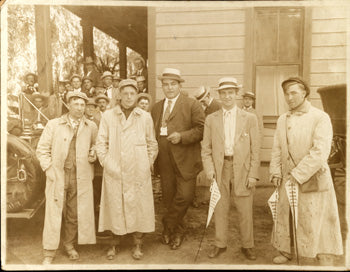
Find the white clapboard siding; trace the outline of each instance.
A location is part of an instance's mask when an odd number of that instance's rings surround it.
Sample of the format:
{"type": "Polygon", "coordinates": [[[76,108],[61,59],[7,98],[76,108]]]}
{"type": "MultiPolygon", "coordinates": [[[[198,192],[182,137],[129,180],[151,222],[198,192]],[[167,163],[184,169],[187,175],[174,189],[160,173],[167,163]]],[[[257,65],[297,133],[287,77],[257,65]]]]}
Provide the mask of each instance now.
{"type": "Polygon", "coordinates": [[[310,86],[311,92],[310,99],[312,104],[317,107],[322,108],[322,103],[320,97],[317,92],[317,88],[328,85],[346,83],[346,47],[347,13],[348,7],[338,5],[336,6],[327,6],[313,7],[312,10],[311,57],[310,70],[310,86]]]}
{"type": "MultiPolygon", "coordinates": [[[[232,76],[237,78],[239,83],[243,83],[244,73],[245,24],[245,9],[232,7],[224,7],[220,5],[216,5],[212,7],[188,6],[181,6],[169,8],[165,7],[157,7],[156,10],[155,34],[156,32],[155,51],[156,75],[161,74],[162,70],[167,67],[172,67],[180,70],[185,81],[182,85],[184,89],[191,97],[200,85],[206,85],[215,88],[220,78],[226,76],[232,76]]],[[[161,89],[161,85],[159,81],[156,82],[156,100],[158,101],[164,97],[161,89]]],[[[212,92],[215,97],[215,89],[212,92]]]]}

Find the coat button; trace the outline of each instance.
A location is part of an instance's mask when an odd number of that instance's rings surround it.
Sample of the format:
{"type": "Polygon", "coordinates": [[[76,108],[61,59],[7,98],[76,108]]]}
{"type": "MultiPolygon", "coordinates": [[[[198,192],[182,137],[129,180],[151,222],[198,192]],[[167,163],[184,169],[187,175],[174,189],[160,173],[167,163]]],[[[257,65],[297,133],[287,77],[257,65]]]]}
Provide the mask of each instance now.
{"type": "Polygon", "coordinates": [[[288,128],[289,129],[291,129],[290,125],[288,128]]]}
{"type": "Polygon", "coordinates": [[[66,138],[64,138],[64,141],[66,141],[66,138]]]}

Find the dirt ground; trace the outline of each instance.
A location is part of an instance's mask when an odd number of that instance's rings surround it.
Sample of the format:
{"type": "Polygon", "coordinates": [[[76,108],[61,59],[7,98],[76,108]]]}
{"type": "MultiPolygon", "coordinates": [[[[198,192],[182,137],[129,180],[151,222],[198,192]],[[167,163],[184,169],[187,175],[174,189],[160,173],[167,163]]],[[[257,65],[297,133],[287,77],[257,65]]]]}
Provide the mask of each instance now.
{"type": "MultiPolygon", "coordinates": [[[[161,218],[164,209],[160,200],[159,194],[155,194],[156,224],[156,229],[154,233],[147,234],[144,241],[144,258],[139,261],[133,260],[130,253],[132,246],[130,236],[123,237],[120,251],[114,260],[108,261],[105,256],[106,247],[100,239],[97,245],[86,245],[76,247],[80,253],[80,259],[74,262],[69,261],[62,249],[58,250],[54,264],[69,264],[70,269],[73,269],[72,264],[84,265],[89,264],[101,265],[101,268],[107,268],[103,265],[113,265],[113,269],[127,264],[134,265],[140,265],[144,268],[151,264],[162,265],[163,268],[167,268],[171,265],[188,265],[199,264],[203,269],[203,265],[213,268],[219,268],[223,265],[235,265],[239,264],[258,265],[255,269],[263,265],[272,265],[272,259],[277,253],[270,244],[271,231],[273,223],[267,201],[274,189],[270,187],[258,187],[255,192],[254,205],[254,225],[255,245],[257,260],[253,261],[246,260],[240,250],[240,242],[237,219],[237,212],[233,205],[230,212],[229,243],[227,251],[215,259],[208,259],[207,252],[214,239],[214,222],[210,223],[203,240],[201,250],[196,263],[194,261],[205,228],[208,206],[204,201],[209,197],[208,187],[197,187],[198,200],[201,204],[198,208],[190,207],[186,216],[188,230],[182,247],[175,251],[160,242],[162,229],[161,218]]],[[[42,251],[43,209],[30,220],[8,220],[7,225],[7,264],[41,264],[42,258],[42,251]]],[[[301,265],[318,265],[314,259],[301,259],[301,265]]],[[[336,262],[336,266],[344,266],[344,257],[339,257],[336,262]]],[[[296,261],[292,260],[289,264],[296,265],[296,261]]],[[[274,266],[277,270],[279,266],[274,266]]]]}

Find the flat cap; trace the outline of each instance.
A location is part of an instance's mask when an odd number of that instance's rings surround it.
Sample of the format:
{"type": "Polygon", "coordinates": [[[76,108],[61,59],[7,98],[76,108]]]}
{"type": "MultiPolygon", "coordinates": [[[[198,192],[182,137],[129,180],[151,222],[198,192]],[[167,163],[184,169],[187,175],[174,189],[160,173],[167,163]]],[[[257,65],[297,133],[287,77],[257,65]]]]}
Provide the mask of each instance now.
{"type": "Polygon", "coordinates": [[[136,92],[138,90],[137,86],[137,82],[135,80],[131,79],[125,79],[121,81],[120,80],[119,87],[119,88],[121,92],[123,88],[127,86],[131,86],[135,88],[136,92]]]}
{"type": "Polygon", "coordinates": [[[67,101],[71,100],[70,99],[74,97],[83,99],[86,103],[88,100],[88,98],[85,93],[78,91],[69,91],[67,94],[67,101]]]}
{"type": "Polygon", "coordinates": [[[310,90],[307,83],[301,78],[299,77],[290,77],[282,82],[281,85],[283,89],[284,93],[288,88],[290,86],[296,84],[300,84],[305,87],[304,88],[306,92],[306,96],[308,96],[310,94],[310,90]]]}

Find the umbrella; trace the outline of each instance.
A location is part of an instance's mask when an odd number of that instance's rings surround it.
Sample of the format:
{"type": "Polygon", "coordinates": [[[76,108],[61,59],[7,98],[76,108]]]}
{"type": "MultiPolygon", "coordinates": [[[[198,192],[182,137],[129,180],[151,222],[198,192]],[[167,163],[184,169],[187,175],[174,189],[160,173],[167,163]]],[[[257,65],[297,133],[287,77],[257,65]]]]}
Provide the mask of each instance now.
{"type": "Polygon", "coordinates": [[[297,239],[297,233],[296,233],[298,217],[298,185],[290,180],[288,180],[285,185],[285,187],[288,199],[292,214],[293,228],[293,233],[294,247],[297,260],[298,264],[299,264],[298,248],[297,239]]]}
{"type": "Polygon", "coordinates": [[[202,242],[206,232],[207,227],[208,227],[210,222],[216,206],[221,196],[218,185],[215,179],[214,178],[211,184],[210,189],[211,194],[210,199],[208,214],[206,226],[204,230],[196,256],[194,261],[196,262],[198,256],[201,248],[202,242]]]}

